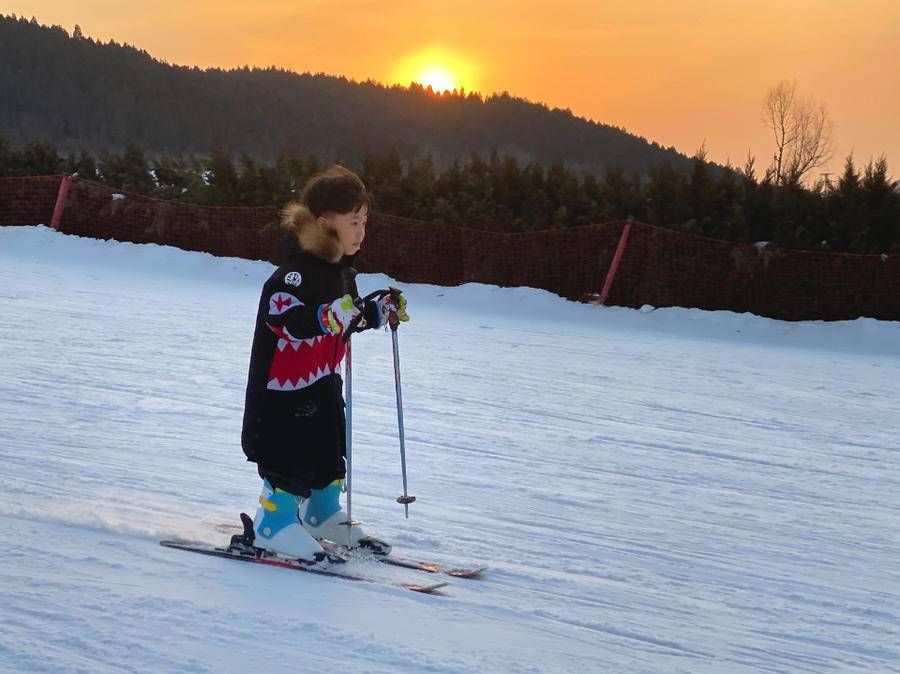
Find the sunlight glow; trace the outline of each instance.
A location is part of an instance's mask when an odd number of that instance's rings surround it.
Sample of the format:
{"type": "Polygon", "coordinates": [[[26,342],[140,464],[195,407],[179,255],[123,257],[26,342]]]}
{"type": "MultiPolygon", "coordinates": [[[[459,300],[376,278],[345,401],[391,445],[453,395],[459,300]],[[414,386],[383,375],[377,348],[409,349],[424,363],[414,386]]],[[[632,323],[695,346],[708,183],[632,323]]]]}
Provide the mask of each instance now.
{"type": "Polygon", "coordinates": [[[470,92],[475,88],[475,68],[471,61],[459,55],[438,47],[431,47],[407,56],[397,65],[392,80],[407,87],[414,82],[426,87],[430,86],[435,93],[464,89],[470,92]]]}
{"type": "Polygon", "coordinates": [[[426,87],[431,87],[435,93],[441,93],[445,91],[451,91],[459,88],[455,76],[447,69],[441,66],[435,65],[427,68],[414,80],[426,87]]]}

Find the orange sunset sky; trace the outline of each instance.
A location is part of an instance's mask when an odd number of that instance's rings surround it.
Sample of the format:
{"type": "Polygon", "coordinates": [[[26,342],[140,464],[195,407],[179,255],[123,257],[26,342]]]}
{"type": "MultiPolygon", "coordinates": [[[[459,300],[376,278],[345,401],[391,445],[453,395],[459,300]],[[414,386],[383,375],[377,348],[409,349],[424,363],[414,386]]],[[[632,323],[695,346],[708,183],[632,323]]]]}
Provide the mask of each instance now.
{"type": "Polygon", "coordinates": [[[577,115],[612,124],[690,155],[705,141],[711,160],[742,164],[749,148],[757,157],[757,168],[767,166],[773,147],[770,134],[760,123],[760,107],[767,89],[781,79],[797,79],[800,90],[826,103],[835,125],[836,154],[827,170],[837,173],[851,150],[860,164],[885,152],[894,178],[900,177],[900,0],[797,0],[773,1],[637,0],[530,2],[519,0],[468,0],[440,1],[316,0],[227,2],[157,0],[153,3],[34,1],[15,0],[4,3],[3,12],[35,17],[42,24],[59,24],[71,32],[77,22],[87,36],[131,43],[170,63],[226,67],[275,65],[291,69],[403,84],[428,78],[488,94],[499,90],[573,111],[577,115]]]}

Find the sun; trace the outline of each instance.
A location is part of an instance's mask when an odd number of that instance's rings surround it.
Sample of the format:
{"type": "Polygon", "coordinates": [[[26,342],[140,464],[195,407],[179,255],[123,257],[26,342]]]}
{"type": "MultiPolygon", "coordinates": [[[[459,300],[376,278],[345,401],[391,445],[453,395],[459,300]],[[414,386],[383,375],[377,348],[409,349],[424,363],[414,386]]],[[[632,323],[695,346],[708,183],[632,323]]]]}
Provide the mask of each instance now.
{"type": "Polygon", "coordinates": [[[438,93],[464,89],[470,91],[475,90],[475,67],[471,60],[449,50],[439,47],[429,47],[407,56],[400,61],[395,68],[392,80],[404,86],[417,83],[438,93]]]}
{"type": "Polygon", "coordinates": [[[440,65],[434,65],[425,68],[415,80],[417,82],[425,87],[431,87],[435,93],[442,93],[446,91],[459,90],[459,85],[455,76],[448,68],[440,65]]]}

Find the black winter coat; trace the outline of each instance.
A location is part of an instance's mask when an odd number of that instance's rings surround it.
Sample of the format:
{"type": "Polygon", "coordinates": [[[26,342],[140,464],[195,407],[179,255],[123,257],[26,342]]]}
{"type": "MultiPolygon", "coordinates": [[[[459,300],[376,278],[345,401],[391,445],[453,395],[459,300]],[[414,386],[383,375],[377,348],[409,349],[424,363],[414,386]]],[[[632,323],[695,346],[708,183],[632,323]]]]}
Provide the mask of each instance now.
{"type": "MultiPolygon", "coordinates": [[[[348,262],[331,263],[301,249],[292,236],[287,249],[286,261],[264,284],[259,304],[250,362],[242,434],[242,448],[249,461],[256,462],[260,473],[272,483],[294,493],[307,495],[309,489],[319,489],[345,476],[344,458],[346,450],[344,403],[339,369],[346,350],[343,336],[330,334],[319,322],[320,308],[345,294],[341,272],[348,262]]],[[[377,312],[373,301],[365,313],[371,324],[377,312]]]]}

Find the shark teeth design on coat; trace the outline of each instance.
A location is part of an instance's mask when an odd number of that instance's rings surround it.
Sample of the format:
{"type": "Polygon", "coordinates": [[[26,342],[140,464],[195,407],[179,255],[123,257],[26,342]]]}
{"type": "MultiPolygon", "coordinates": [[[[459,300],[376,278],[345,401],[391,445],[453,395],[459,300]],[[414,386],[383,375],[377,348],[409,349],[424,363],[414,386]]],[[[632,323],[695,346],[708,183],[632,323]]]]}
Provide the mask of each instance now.
{"type": "Polygon", "coordinates": [[[284,351],[289,344],[294,351],[299,351],[302,346],[306,346],[312,348],[319,344],[326,336],[322,335],[316,336],[311,338],[301,339],[294,338],[286,329],[281,328],[280,332],[276,332],[276,334],[284,335],[278,338],[277,347],[278,351],[284,351]]]}
{"type": "Polygon", "coordinates": [[[319,335],[298,340],[283,327],[269,325],[277,337],[276,347],[269,373],[267,389],[277,391],[294,391],[304,389],[321,379],[338,371],[347,347],[339,335],[319,335]]]}

